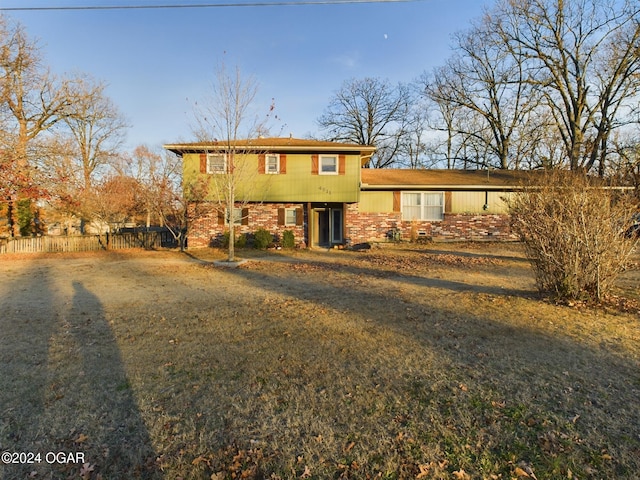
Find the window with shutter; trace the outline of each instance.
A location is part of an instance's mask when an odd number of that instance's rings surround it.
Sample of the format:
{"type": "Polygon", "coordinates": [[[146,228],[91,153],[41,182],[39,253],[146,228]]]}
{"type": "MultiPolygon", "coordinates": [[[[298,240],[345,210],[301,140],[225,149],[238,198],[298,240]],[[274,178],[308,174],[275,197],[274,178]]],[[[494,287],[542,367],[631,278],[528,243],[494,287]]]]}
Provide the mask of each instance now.
{"type": "Polygon", "coordinates": [[[319,155],[319,175],[337,175],[339,172],[338,162],[339,163],[337,155],[319,155]]]}
{"type": "Polygon", "coordinates": [[[280,155],[276,154],[265,154],[265,174],[280,174],[280,155]]]}
{"type": "Polygon", "coordinates": [[[439,221],[443,219],[444,215],[444,192],[402,192],[401,196],[402,200],[401,208],[403,220],[414,220],[439,221]]]}
{"type": "Polygon", "coordinates": [[[214,174],[225,173],[227,170],[227,159],[225,154],[208,154],[206,160],[206,173],[210,174],[214,174]]]}

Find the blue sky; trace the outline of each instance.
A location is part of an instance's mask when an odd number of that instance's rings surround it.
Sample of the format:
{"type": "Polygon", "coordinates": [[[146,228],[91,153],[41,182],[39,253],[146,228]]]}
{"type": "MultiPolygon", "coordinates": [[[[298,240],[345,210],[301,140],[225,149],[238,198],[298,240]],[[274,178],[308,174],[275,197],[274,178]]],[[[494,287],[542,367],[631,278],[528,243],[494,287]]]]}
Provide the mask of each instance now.
{"type": "MultiPolygon", "coordinates": [[[[253,76],[258,84],[257,110],[266,112],[273,98],[279,121],[274,123],[273,133],[301,137],[318,133],[315,122],[344,81],[352,78],[377,77],[393,82],[408,82],[442,64],[451,53],[451,34],[469,27],[471,21],[482,14],[483,0],[421,0],[407,3],[373,3],[255,7],[107,10],[17,11],[4,13],[25,26],[30,37],[39,40],[47,64],[57,74],[88,74],[108,85],[107,93],[132,125],[127,140],[128,147],[144,144],[154,147],[167,143],[194,140],[191,131],[193,103],[206,97],[213,81],[216,65],[222,62],[229,68],[239,67],[244,77],[253,76]]],[[[0,7],[37,7],[99,5],[158,5],[232,3],[227,0],[0,0],[0,7]]]]}

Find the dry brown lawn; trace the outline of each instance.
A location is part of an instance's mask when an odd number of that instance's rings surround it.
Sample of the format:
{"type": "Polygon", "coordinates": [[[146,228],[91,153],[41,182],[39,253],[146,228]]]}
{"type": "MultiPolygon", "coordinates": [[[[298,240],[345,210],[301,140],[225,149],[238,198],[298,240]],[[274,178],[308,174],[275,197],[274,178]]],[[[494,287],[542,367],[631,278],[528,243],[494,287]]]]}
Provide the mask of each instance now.
{"type": "Polygon", "coordinates": [[[238,269],[215,268],[210,261],[225,256],[219,251],[101,253],[0,258],[0,451],[30,454],[0,467],[0,479],[258,479],[326,478],[445,479],[640,479],[640,267],[640,257],[620,281],[618,295],[603,306],[559,305],[537,296],[530,267],[517,244],[433,244],[389,246],[362,252],[244,252],[253,259],[238,269]],[[48,452],[61,452],[70,458],[46,456],[48,452]]]}

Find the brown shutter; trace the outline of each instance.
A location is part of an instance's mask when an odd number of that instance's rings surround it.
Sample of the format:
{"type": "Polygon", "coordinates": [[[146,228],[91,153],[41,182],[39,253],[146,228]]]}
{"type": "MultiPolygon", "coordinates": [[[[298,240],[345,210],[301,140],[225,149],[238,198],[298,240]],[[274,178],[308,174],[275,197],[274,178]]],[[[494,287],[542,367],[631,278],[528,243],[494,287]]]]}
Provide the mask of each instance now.
{"type": "Polygon", "coordinates": [[[200,154],[200,168],[199,166],[200,173],[207,173],[207,158],[206,154],[200,154]]]}
{"type": "Polygon", "coordinates": [[[301,208],[297,208],[296,211],[296,225],[300,226],[303,225],[304,221],[304,210],[301,208]]]}
{"type": "Polygon", "coordinates": [[[249,209],[247,208],[242,208],[242,213],[241,224],[243,225],[247,225],[249,224],[248,220],[249,216],[249,209]]]}
{"type": "Polygon", "coordinates": [[[258,157],[258,166],[259,174],[265,174],[266,170],[266,165],[265,154],[259,154],[258,157]]]}
{"type": "Polygon", "coordinates": [[[344,154],[338,156],[338,171],[339,175],[344,175],[346,170],[346,158],[344,154]]]}
{"type": "Polygon", "coordinates": [[[400,212],[401,210],[401,192],[399,191],[393,191],[393,211],[396,212],[400,212]]]}
{"type": "Polygon", "coordinates": [[[285,208],[278,208],[278,225],[281,226],[285,224],[285,208]]]}
{"type": "Polygon", "coordinates": [[[318,156],[318,154],[311,155],[311,174],[316,175],[318,175],[319,170],[318,161],[318,156]]]}
{"type": "Polygon", "coordinates": [[[286,158],[287,158],[286,154],[280,154],[280,174],[286,174],[286,158]]]}
{"type": "Polygon", "coordinates": [[[218,221],[218,225],[224,225],[225,223],[225,211],[224,209],[220,209],[217,211],[218,221]]]}
{"type": "Polygon", "coordinates": [[[445,205],[444,206],[444,213],[451,213],[452,209],[452,192],[450,191],[445,191],[444,198],[445,205]]]}

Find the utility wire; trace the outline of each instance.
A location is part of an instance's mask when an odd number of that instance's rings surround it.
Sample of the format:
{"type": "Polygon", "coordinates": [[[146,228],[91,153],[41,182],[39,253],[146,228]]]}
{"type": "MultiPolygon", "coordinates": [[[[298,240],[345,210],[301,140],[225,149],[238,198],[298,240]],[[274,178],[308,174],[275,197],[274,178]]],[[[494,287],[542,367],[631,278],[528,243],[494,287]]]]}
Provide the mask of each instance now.
{"type": "Polygon", "coordinates": [[[315,0],[309,0],[295,1],[292,0],[288,1],[262,2],[241,3],[237,2],[205,4],[181,4],[159,5],[113,5],[91,6],[58,6],[36,7],[0,7],[0,11],[54,11],[87,10],[119,10],[142,9],[170,9],[193,8],[219,8],[242,7],[259,7],[292,6],[327,5],[352,4],[391,3],[408,3],[424,1],[425,0],[315,0]]]}

